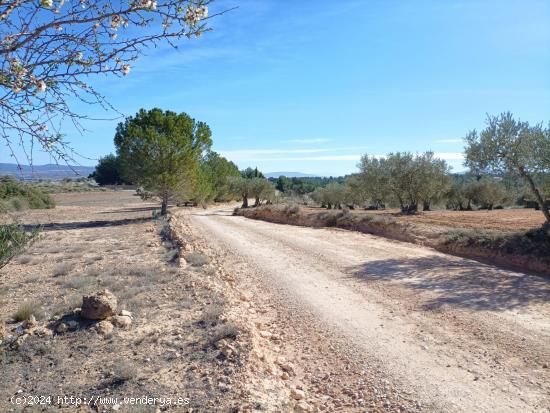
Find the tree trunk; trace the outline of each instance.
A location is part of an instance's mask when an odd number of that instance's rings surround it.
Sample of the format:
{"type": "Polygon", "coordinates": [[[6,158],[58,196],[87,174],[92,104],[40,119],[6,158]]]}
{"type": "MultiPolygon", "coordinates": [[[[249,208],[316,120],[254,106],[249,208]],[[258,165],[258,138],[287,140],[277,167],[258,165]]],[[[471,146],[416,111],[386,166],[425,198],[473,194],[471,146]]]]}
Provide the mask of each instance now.
{"type": "Polygon", "coordinates": [[[248,198],[247,196],[243,196],[243,201],[241,209],[242,208],[248,208],[248,198]]]}
{"type": "Polygon", "coordinates": [[[258,197],[255,198],[255,202],[254,206],[257,207],[260,205],[260,198],[258,197]]]}
{"type": "Polygon", "coordinates": [[[161,212],[161,216],[165,216],[167,215],[168,201],[168,195],[166,192],[162,197],[161,212]]]}
{"type": "Polygon", "coordinates": [[[423,202],[423,211],[430,211],[430,203],[426,202],[423,202]]]}
{"type": "Polygon", "coordinates": [[[531,176],[525,172],[524,168],[520,166],[519,169],[521,175],[525,178],[528,183],[530,188],[535,196],[536,199],[539,204],[542,211],[546,219],[547,223],[550,223],[550,212],[547,205],[544,200],[540,192],[537,188],[531,176]]]}

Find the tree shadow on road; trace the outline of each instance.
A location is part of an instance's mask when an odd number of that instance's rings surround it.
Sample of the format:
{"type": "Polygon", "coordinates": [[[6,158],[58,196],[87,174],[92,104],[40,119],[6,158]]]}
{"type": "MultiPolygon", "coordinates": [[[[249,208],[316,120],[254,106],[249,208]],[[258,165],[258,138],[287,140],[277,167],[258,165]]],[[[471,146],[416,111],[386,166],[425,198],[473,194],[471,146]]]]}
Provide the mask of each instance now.
{"type": "Polygon", "coordinates": [[[349,268],[352,274],[361,280],[400,281],[406,286],[414,290],[425,291],[430,291],[439,295],[430,299],[422,306],[426,309],[434,310],[446,305],[471,308],[477,310],[507,310],[522,307],[531,304],[537,304],[550,303],[550,278],[513,272],[482,264],[478,262],[451,257],[437,256],[438,255],[418,258],[398,259],[390,259],[367,262],[361,265],[349,268]]]}

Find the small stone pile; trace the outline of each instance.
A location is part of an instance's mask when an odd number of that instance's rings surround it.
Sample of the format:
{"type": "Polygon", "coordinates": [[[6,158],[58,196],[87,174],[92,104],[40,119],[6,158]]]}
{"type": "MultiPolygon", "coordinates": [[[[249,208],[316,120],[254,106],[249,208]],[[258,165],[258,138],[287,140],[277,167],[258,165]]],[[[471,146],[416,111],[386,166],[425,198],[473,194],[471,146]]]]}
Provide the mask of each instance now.
{"type": "MultiPolygon", "coordinates": [[[[125,329],[130,327],[132,323],[132,314],[124,309],[117,315],[118,302],[116,296],[108,290],[105,290],[94,294],[83,296],[82,307],[74,311],[84,319],[97,321],[95,327],[98,333],[105,336],[111,335],[115,326],[119,328],[125,329]]],[[[78,323],[72,320],[67,322],[62,322],[57,325],[56,332],[60,334],[64,333],[69,330],[73,330],[78,328],[78,323]]]]}

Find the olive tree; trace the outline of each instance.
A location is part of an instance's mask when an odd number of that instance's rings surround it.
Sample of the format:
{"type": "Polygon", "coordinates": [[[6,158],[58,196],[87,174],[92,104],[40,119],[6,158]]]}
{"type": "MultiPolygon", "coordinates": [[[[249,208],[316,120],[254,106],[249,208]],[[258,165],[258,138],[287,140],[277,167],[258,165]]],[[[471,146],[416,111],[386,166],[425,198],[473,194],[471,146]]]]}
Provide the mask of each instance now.
{"type": "Polygon", "coordinates": [[[251,179],[248,179],[242,176],[231,176],[227,178],[228,180],[229,187],[231,191],[234,195],[239,197],[242,199],[242,203],[241,208],[248,208],[248,200],[251,189],[250,187],[251,179]]]}
{"type": "Polygon", "coordinates": [[[359,174],[352,174],[354,175],[347,176],[345,180],[346,192],[346,202],[350,207],[354,207],[356,205],[364,206],[365,202],[369,199],[368,193],[359,174]]]}
{"type": "Polygon", "coordinates": [[[128,118],[117,126],[115,137],[115,144],[122,166],[124,177],[157,196],[161,199],[161,215],[166,215],[168,202],[171,198],[192,197],[201,159],[212,143],[210,129],[206,123],[196,121],[185,113],[177,113],[156,108],[148,111],[142,109],[134,116],[128,118]]]}
{"type": "Polygon", "coordinates": [[[181,40],[199,36],[208,30],[209,5],[213,0],[121,0],[117,1],[95,0],[0,0],[0,138],[14,157],[18,146],[23,146],[28,162],[32,164],[32,148],[37,147],[48,152],[57,160],[70,161],[72,152],[64,138],[62,128],[67,124],[73,124],[80,132],[85,131],[81,121],[89,117],[77,109],[81,103],[101,105],[106,110],[113,109],[91,81],[99,75],[129,76],[133,64],[146,49],[164,45],[176,47],[181,44],[181,40]]]}
{"type": "Polygon", "coordinates": [[[433,152],[427,152],[420,155],[414,155],[408,152],[395,152],[378,159],[374,157],[363,156],[359,165],[362,179],[367,193],[376,206],[388,200],[397,203],[403,213],[415,213],[418,209],[421,203],[425,209],[429,209],[430,204],[441,199],[449,188],[450,182],[448,175],[449,169],[445,161],[434,157],[433,152]]]}
{"type": "Polygon", "coordinates": [[[368,197],[375,208],[377,209],[386,204],[387,201],[390,195],[390,190],[388,184],[388,171],[384,165],[384,160],[368,155],[363,155],[358,166],[360,171],[360,177],[362,185],[368,197]]]}
{"type": "Polygon", "coordinates": [[[516,120],[509,111],[498,116],[487,116],[487,127],[479,133],[475,130],[469,132],[466,138],[466,165],[475,171],[500,175],[508,173],[513,173],[524,179],[543,213],[547,223],[550,223],[550,212],[540,185],[536,180],[543,181],[550,172],[550,133],[548,129],[544,129],[542,125],[530,126],[528,122],[516,120]]]}
{"type": "Polygon", "coordinates": [[[249,189],[249,195],[255,198],[254,206],[259,206],[262,200],[272,199],[275,192],[275,188],[273,184],[264,178],[259,178],[258,177],[249,179],[248,185],[249,189]]]}
{"type": "Polygon", "coordinates": [[[430,210],[430,206],[434,203],[441,201],[450,187],[452,181],[449,175],[449,167],[445,161],[434,157],[433,152],[426,152],[418,156],[415,159],[417,177],[419,184],[418,189],[424,212],[430,210]]]}

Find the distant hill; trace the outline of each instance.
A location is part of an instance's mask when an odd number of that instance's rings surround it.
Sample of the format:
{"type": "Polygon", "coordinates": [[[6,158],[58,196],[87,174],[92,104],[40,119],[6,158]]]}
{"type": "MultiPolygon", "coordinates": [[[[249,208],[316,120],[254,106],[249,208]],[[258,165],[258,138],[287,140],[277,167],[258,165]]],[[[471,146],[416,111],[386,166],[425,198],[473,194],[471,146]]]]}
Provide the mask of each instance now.
{"type": "Polygon", "coordinates": [[[84,177],[86,177],[94,171],[96,167],[88,166],[74,166],[50,164],[42,165],[21,165],[6,163],[0,163],[0,175],[10,175],[18,177],[21,177],[26,180],[37,180],[41,179],[48,180],[61,180],[65,178],[70,178],[74,179],[84,177]]]}
{"type": "Polygon", "coordinates": [[[268,178],[278,178],[279,176],[283,176],[291,178],[294,177],[300,178],[307,177],[316,177],[319,175],[315,175],[298,172],[286,172],[282,171],[284,172],[275,172],[265,173],[264,175],[268,178]]]}

